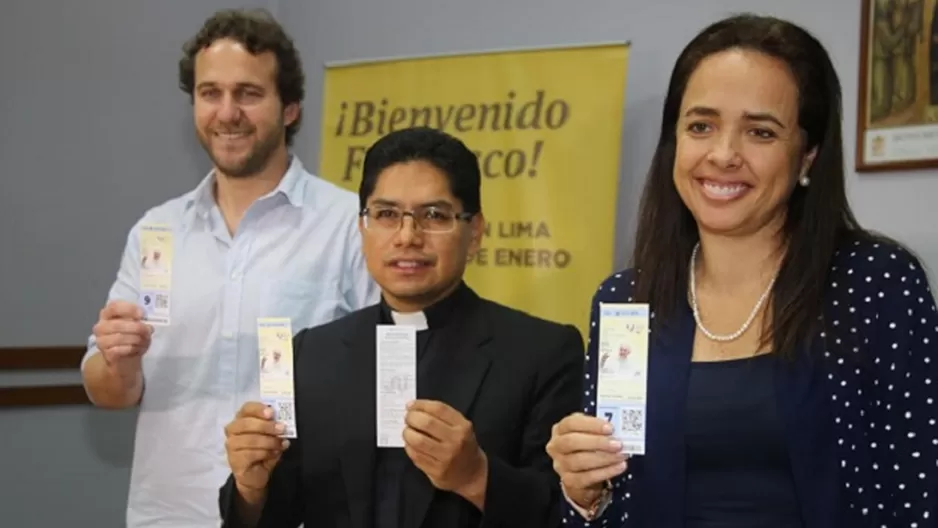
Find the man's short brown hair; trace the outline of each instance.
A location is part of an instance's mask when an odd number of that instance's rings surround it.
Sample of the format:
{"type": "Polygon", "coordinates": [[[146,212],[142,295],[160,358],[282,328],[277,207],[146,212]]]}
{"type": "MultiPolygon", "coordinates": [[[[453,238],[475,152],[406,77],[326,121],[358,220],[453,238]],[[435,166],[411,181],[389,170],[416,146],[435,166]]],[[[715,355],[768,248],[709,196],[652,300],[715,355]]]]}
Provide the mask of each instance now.
{"type": "Polygon", "coordinates": [[[192,98],[194,90],[195,55],[201,50],[208,47],[216,41],[225,38],[235,40],[244,46],[252,54],[271,52],[275,54],[277,65],[276,82],[279,96],[284,106],[295,103],[301,106],[296,120],[285,128],[285,141],[288,146],[292,145],[293,139],[300,126],[302,117],[302,104],[305,94],[305,78],[300,57],[292,40],[283,28],[266,9],[226,9],[218,11],[205,21],[201,29],[188,41],[183,45],[183,56],[179,62],[179,87],[192,98]]]}

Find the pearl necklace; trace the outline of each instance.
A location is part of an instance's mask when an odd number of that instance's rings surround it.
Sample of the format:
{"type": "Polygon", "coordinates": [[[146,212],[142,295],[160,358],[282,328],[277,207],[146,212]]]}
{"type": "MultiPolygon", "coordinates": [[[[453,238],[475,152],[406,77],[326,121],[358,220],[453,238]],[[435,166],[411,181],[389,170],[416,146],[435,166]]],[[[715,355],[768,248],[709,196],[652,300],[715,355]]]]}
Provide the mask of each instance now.
{"type": "Polygon", "coordinates": [[[699,241],[695,246],[693,250],[690,262],[690,295],[693,314],[697,325],[703,334],[713,341],[728,342],[736,340],[748,330],[771,291],[777,276],[773,277],[768,286],[758,300],[755,306],[741,328],[729,335],[716,335],[706,329],[701,320],[697,302],[695,272],[697,255],[700,245],[699,241]]]}

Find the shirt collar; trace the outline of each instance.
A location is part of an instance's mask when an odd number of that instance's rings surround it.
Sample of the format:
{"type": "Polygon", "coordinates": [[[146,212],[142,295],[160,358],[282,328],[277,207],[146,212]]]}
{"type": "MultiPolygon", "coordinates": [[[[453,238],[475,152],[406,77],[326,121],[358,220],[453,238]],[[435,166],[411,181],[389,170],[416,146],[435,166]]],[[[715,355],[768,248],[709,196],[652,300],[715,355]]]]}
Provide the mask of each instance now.
{"type": "Polygon", "coordinates": [[[424,311],[409,313],[395,312],[397,311],[390,310],[391,319],[395,325],[404,325],[415,326],[419,332],[419,330],[425,330],[429,328],[428,318],[424,311]]]}
{"type": "Polygon", "coordinates": [[[465,282],[461,281],[458,287],[447,296],[421,311],[407,314],[393,311],[382,296],[380,303],[383,323],[416,326],[418,330],[435,329],[446,326],[456,313],[466,308],[475,297],[475,295],[465,282]]]}
{"type": "MultiPolygon", "coordinates": [[[[266,200],[276,196],[284,196],[290,204],[297,208],[303,205],[305,193],[305,168],[297,156],[291,155],[290,163],[283,177],[274,190],[258,199],[258,201],[266,200]]],[[[185,206],[192,209],[198,215],[207,216],[215,205],[215,199],[213,194],[215,174],[213,169],[202,179],[198,185],[190,194],[185,206]]]]}

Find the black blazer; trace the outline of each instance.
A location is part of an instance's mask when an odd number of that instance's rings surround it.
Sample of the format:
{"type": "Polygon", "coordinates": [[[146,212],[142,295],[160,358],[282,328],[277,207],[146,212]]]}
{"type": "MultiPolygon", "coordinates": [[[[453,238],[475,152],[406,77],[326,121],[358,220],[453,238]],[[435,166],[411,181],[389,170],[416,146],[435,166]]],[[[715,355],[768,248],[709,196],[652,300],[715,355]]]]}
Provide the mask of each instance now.
{"type": "MultiPolygon", "coordinates": [[[[574,326],[549,322],[472,295],[476,299],[468,309],[451,317],[436,359],[426,377],[418,377],[417,397],[444,401],[472,422],[477,441],[488,456],[489,468],[484,515],[461,496],[435,489],[426,476],[407,459],[401,485],[414,502],[404,510],[415,513],[405,518],[401,528],[458,528],[462,527],[543,528],[562,526],[559,482],[545,449],[554,424],[579,408],[584,361],[583,338],[574,326]]],[[[296,528],[301,522],[308,528],[372,528],[374,511],[373,480],[376,447],[375,328],[381,318],[379,304],[358,311],[331,323],[302,331],[294,337],[297,436],[271,475],[267,500],[259,526],[267,528],[296,528]]],[[[220,508],[225,527],[239,526],[234,507],[235,488],[231,475],[220,491],[220,508]]]]}

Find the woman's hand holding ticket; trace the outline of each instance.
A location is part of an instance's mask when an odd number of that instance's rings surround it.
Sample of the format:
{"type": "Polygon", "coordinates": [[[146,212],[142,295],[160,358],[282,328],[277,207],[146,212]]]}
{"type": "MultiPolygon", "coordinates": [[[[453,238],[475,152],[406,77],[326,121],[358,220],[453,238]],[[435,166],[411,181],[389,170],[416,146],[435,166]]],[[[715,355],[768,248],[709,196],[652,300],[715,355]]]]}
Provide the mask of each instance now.
{"type": "Polygon", "coordinates": [[[604,482],[624,472],[627,466],[626,455],[621,452],[623,445],[612,437],[613,430],[611,425],[603,419],[575,412],[553,426],[551,438],[546,447],[547,452],[553,461],[555,470],[559,476],[566,492],[573,501],[582,506],[592,503],[600,494],[604,482]]]}

